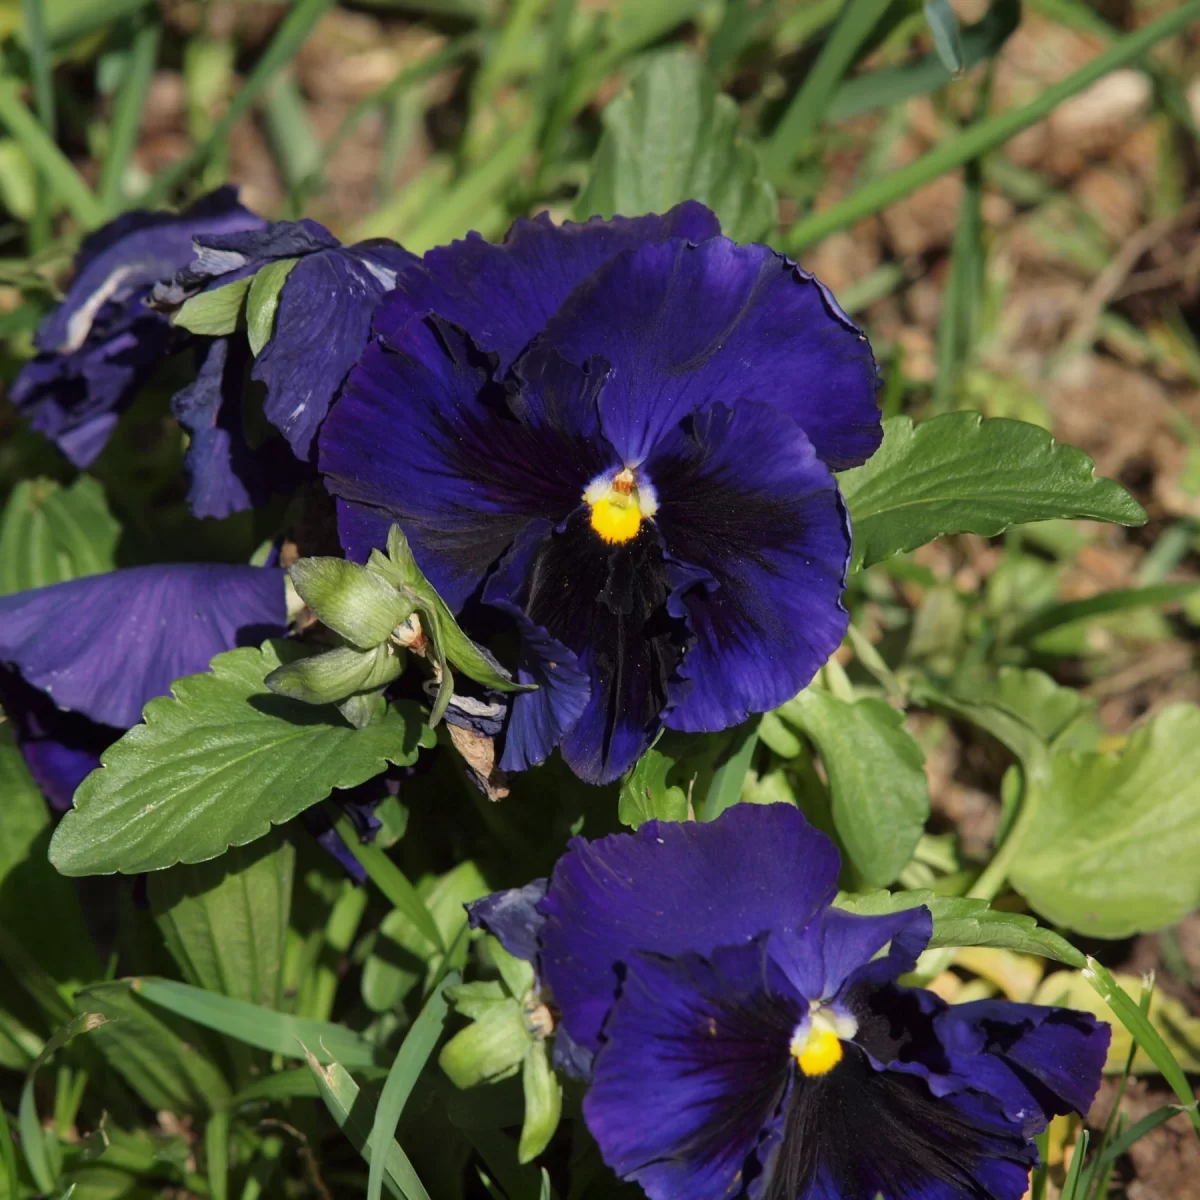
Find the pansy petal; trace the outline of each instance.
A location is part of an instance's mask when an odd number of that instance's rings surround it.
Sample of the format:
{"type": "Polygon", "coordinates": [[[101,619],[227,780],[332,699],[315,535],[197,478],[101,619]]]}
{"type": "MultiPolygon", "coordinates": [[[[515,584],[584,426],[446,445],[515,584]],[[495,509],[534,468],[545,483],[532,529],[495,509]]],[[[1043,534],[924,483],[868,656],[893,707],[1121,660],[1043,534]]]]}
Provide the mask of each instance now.
{"type": "Polygon", "coordinates": [[[174,679],[206,670],[213,655],[240,645],[253,645],[284,632],[286,625],[284,573],[278,569],[202,564],[167,564],[125,569],[78,579],[0,598],[0,660],[13,663],[27,682],[50,695],[56,704],[108,725],[124,728],[137,724],[146,701],[167,693],[174,679]]]}
{"type": "Polygon", "coordinates": [[[480,353],[464,333],[444,323],[419,321],[407,336],[403,355],[372,342],[351,374],[322,431],[320,466],[330,490],[352,507],[371,509],[375,520],[339,520],[343,545],[351,558],[363,559],[375,543],[362,538],[398,522],[408,538],[418,563],[445,601],[457,611],[528,522],[539,516],[557,522],[580,502],[584,487],[599,463],[594,394],[601,380],[567,364],[545,360],[515,410],[492,376],[493,359],[480,353]]]}
{"type": "Polygon", "coordinates": [[[589,1048],[599,1048],[601,1029],[618,987],[618,967],[639,950],[670,955],[690,951],[707,955],[715,946],[745,943],[767,930],[787,932],[804,928],[833,898],[839,866],[838,854],[829,839],[811,827],[797,809],[787,804],[753,805],[738,804],[709,823],[646,822],[633,834],[620,834],[590,842],[575,838],[556,866],[542,908],[547,919],[542,931],[542,969],[574,1039],[589,1048]]]}
{"type": "Polygon", "coordinates": [[[544,540],[553,533],[549,521],[534,521],[522,532],[485,585],[482,600],[508,614],[516,622],[519,639],[517,682],[536,685],[536,690],[513,694],[499,767],[506,772],[522,771],[545,760],[579,719],[587,705],[592,690],[587,673],[581,669],[576,655],[525,614],[531,570],[544,540]]]}
{"type": "Polygon", "coordinates": [[[482,928],[499,940],[504,948],[515,957],[536,965],[538,953],[538,937],[545,920],[537,906],[547,893],[548,881],[542,877],[522,887],[493,893],[467,905],[469,921],[472,928],[482,928]]]}
{"type": "Polygon", "coordinates": [[[499,371],[503,375],[577,285],[620,252],[640,244],[674,237],[700,241],[720,233],[716,217],[704,206],[689,200],[665,214],[554,225],[547,214],[516,221],[500,246],[472,233],[463,240],[427,252],[419,267],[406,270],[398,281],[397,292],[380,307],[375,330],[387,341],[398,337],[412,314],[434,313],[471,331],[479,348],[499,354],[499,371]]]}
{"type": "Polygon", "coordinates": [[[876,369],[866,338],[830,299],[824,287],[789,260],[761,245],[739,246],[723,237],[695,244],[677,239],[645,244],[612,260],[576,290],[546,327],[542,340],[576,362],[598,354],[612,365],[613,373],[600,406],[605,432],[627,465],[641,464],[661,436],[688,414],[718,402],[729,405],[746,399],[774,406],[804,429],[819,458],[834,470],[862,463],[881,441],[880,415],[875,401],[876,369]]]}
{"type": "Polygon", "coordinates": [[[716,1200],[741,1193],[745,1170],[787,1092],[789,1073],[788,1041],[803,1007],[765,957],[762,943],[758,941],[742,946],[717,948],[709,959],[692,953],[672,960],[640,955],[628,964],[622,990],[606,1026],[606,1043],[594,1062],[593,1080],[583,1102],[584,1116],[606,1162],[623,1178],[636,1180],[652,1200],[716,1200]]]}
{"type": "Polygon", "coordinates": [[[873,1200],[881,1194],[885,1200],[1020,1200],[1027,1187],[1029,1170],[1036,1162],[1036,1150],[985,1096],[934,1097],[922,1079],[908,1074],[875,1070],[857,1047],[849,1047],[840,1063],[824,1076],[797,1078],[789,1097],[782,1142],[772,1162],[763,1200],[873,1200]]]}
{"type": "Polygon", "coordinates": [[[670,559],[678,565],[669,611],[685,619],[696,640],[683,661],[665,721],[671,728],[692,731],[722,730],[742,722],[749,712],[769,711],[800,691],[840,644],[849,620],[840,600],[851,547],[848,524],[836,485],[798,425],[766,404],[743,402],[730,409],[717,404],[693,416],[661,439],[645,469],[661,500],[656,520],[670,559]],[[696,584],[695,568],[702,570],[704,582],[696,584]]]}
{"type": "Polygon", "coordinates": [[[345,378],[367,344],[373,314],[386,289],[383,281],[358,258],[340,249],[311,255],[298,261],[287,276],[280,293],[274,332],[256,359],[251,377],[266,384],[265,415],[284,434],[298,458],[310,459],[316,434],[345,378]]]}

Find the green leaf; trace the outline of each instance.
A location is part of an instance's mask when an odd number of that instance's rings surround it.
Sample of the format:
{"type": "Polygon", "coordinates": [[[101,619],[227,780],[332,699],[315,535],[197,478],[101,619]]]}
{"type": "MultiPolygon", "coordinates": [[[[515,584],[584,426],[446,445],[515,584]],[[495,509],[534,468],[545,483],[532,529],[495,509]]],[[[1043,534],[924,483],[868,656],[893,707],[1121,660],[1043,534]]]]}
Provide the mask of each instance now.
{"type": "MultiPolygon", "coordinates": [[[[360,1090],[343,1065],[335,1061],[324,1067],[316,1054],[305,1047],[309,1065],[327,1108],[338,1125],[366,1161],[370,1163],[376,1147],[371,1135],[371,1126],[364,1114],[364,1106],[359,1100],[360,1090]]],[[[404,1151],[393,1139],[387,1146],[385,1159],[386,1183],[390,1191],[404,1200],[430,1200],[429,1195],[404,1151]]]]}
{"type": "Polygon", "coordinates": [[[289,570],[289,575],[299,595],[323,623],[353,645],[365,650],[372,649],[387,640],[394,629],[413,612],[413,603],[400,594],[395,585],[372,570],[344,559],[329,557],[310,557],[298,560],[289,570]]]}
{"type": "Polygon", "coordinates": [[[14,487],[0,519],[0,596],[112,570],[120,526],[110,513],[102,486],[93,477],[81,476],[67,489],[48,479],[23,480],[14,487]]]}
{"type": "Polygon", "coordinates": [[[390,644],[382,644],[370,650],[361,651],[348,647],[338,647],[319,654],[304,657],[278,667],[265,677],[264,683],[274,693],[313,705],[332,704],[356,694],[375,691],[394,681],[404,670],[407,655],[390,644]]]}
{"type": "Polygon", "coordinates": [[[928,890],[893,892],[883,891],[856,895],[840,893],[834,902],[837,907],[862,915],[884,915],[923,905],[929,908],[933,921],[933,934],[928,948],[973,946],[999,948],[1042,957],[1077,967],[1084,963],[1084,956],[1060,935],[1039,926],[1032,916],[991,909],[985,899],[939,896],[928,890]]]}
{"type": "Polygon", "coordinates": [[[335,1057],[354,1069],[372,1067],[376,1062],[376,1052],[373,1045],[345,1026],[275,1011],[173,980],[142,977],[113,986],[132,990],[142,999],[172,1014],[251,1046],[289,1058],[306,1058],[305,1045],[318,1046],[322,1061],[331,1061],[335,1057]]]}
{"type": "Polygon", "coordinates": [[[1081,450],[1058,444],[1040,427],[1003,418],[985,419],[976,413],[954,412],[913,425],[907,416],[885,420],[883,444],[867,464],[839,474],[838,481],[852,517],[855,567],[867,566],[946,534],[968,532],[993,537],[1015,524],[1062,518],[1085,518],[1135,526],[1145,521],[1145,511],[1117,482],[1095,476],[1093,463],[1081,450]]]}
{"type": "Polygon", "coordinates": [[[1034,813],[1020,853],[1010,868],[1010,881],[1039,913],[1057,923],[1092,936],[1118,938],[1167,926],[1200,906],[1200,710],[1188,704],[1169,707],[1133,734],[1120,754],[1077,755],[1061,752],[1052,756],[1050,781],[1034,813]]]}
{"type": "Polygon", "coordinates": [[[148,882],[149,905],[168,948],[188,983],[256,1005],[278,1005],[294,878],[295,848],[277,829],[249,847],[232,848],[219,858],[195,865],[181,865],[150,875],[148,882]]]}
{"type": "Polygon", "coordinates": [[[173,319],[174,324],[197,335],[208,336],[225,336],[236,332],[253,277],[247,277],[225,285],[202,292],[188,298],[176,312],[173,319]]]}
{"type": "Polygon", "coordinates": [[[894,880],[912,856],[929,814],[930,802],[921,749],[903,726],[904,714],[885,702],[871,697],[848,704],[817,688],[808,688],[777,711],[782,718],[802,728],[817,746],[829,781],[833,819],[839,838],[854,865],[867,883],[880,887],[894,880]]]}
{"type": "Polygon", "coordinates": [[[250,286],[246,305],[247,337],[253,355],[257,357],[272,335],[282,287],[299,258],[273,260],[257,271],[250,286]]]}
{"type": "Polygon", "coordinates": [[[195,1029],[190,1027],[187,1038],[149,1009],[133,993],[128,980],[95,985],[80,991],[74,999],[77,1013],[99,1013],[109,1020],[94,1030],[93,1041],[113,1069],[118,1072],[152,1110],[179,1113],[198,1113],[227,1107],[231,1094],[222,1074],[210,1057],[200,1049],[195,1029]]]}
{"type": "Polygon", "coordinates": [[[935,49],[947,71],[956,74],[961,73],[965,67],[964,55],[960,31],[956,15],[947,0],[924,0],[924,13],[934,41],[935,49]]]}
{"type": "Polygon", "coordinates": [[[154,699],[145,708],[145,723],[132,729],[102,755],[102,767],[87,777],[75,795],[75,808],[64,817],[51,843],[51,862],[65,874],[140,872],[213,858],[232,845],[244,845],[326,797],[333,790],[357,786],[383,771],[388,763],[405,766],[415,761],[425,728],[414,705],[391,706],[382,720],[355,730],[336,711],[277,696],[265,689],[264,678],[300,648],[282,642],[227,652],[214,658],[211,672],[187,677],[173,684],[174,697],[154,699]]]}
{"type": "Polygon", "coordinates": [[[682,787],[668,785],[667,776],[677,764],[675,759],[652,746],[623,778],[619,797],[618,818],[624,824],[635,829],[647,820],[683,821],[687,819],[687,795],[682,787]]]}
{"type": "Polygon", "coordinates": [[[497,1082],[517,1074],[535,1039],[526,1024],[520,1000],[511,997],[490,1007],[446,1043],[439,1056],[439,1064],[448,1077],[460,1088],[469,1088],[484,1083],[497,1082]]]}
{"type": "Polygon", "coordinates": [[[727,236],[744,241],[762,240],[774,227],[776,210],[775,192],[763,176],[756,149],[738,135],[739,110],[733,99],[718,92],[714,82],[690,50],[676,49],[650,57],[628,88],[609,103],[602,114],[604,131],[593,162],[591,176],[575,207],[577,217],[662,213],[686,199],[700,200],[715,211],[727,236]]]}
{"type": "Polygon", "coordinates": [[[518,1161],[522,1164],[528,1163],[543,1152],[557,1129],[562,1113],[562,1086],[550,1063],[549,1045],[545,1039],[534,1040],[524,1059],[522,1073],[525,1109],[518,1150],[518,1161]]]}
{"type": "Polygon", "coordinates": [[[1092,717],[1096,708],[1096,702],[1073,688],[1061,685],[1042,671],[1031,668],[1024,669],[1005,666],[994,674],[973,673],[955,681],[951,693],[954,699],[968,705],[998,709],[1023,723],[1043,742],[1052,744],[1092,717]]]}

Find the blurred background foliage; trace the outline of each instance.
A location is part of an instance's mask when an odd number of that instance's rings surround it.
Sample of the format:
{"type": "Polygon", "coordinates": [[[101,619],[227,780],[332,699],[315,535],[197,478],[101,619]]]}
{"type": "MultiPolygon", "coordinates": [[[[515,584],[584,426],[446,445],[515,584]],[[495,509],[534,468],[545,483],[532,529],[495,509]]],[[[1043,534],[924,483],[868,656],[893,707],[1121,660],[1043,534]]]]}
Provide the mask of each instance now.
{"type": "MultiPolygon", "coordinates": [[[[269,3],[221,0],[0,0],[0,379],[32,353],[32,329],[61,291],[81,236],[127,208],[176,205],[232,179],[249,207],[276,217],[314,216],[346,240],[386,235],[419,252],[473,229],[499,238],[514,217],[548,209],[557,220],[664,208],[689,196],[713,205],[731,236],[770,242],[819,276],[868,330],[882,370],[884,413],[919,418],[960,410],[1031,421],[1081,449],[1134,493],[1151,517],[1142,529],[1051,521],[994,538],[950,537],[857,574],[850,597],[855,633],[825,678],[831,695],[852,700],[866,687],[913,703],[905,723],[925,758],[912,855],[857,879],[961,893],[1013,811],[1015,755],[967,713],[968,702],[1003,693],[1053,743],[1124,753],[1195,786],[1200,734],[1172,705],[1200,700],[1195,664],[1200,598],[1200,3],[1184,0],[464,0],[269,3]],[[1150,738],[1130,733],[1166,713],[1150,738]]],[[[148,886],[58,879],[43,860],[48,817],[10,752],[0,767],[0,1196],[361,1196],[367,1179],[362,1157],[388,1055],[445,973],[466,963],[461,903],[546,861],[569,831],[615,825],[615,789],[565,813],[547,767],[519,814],[478,804],[439,766],[414,791],[437,807],[388,801],[380,846],[396,846],[407,878],[388,900],[344,881],[306,845],[273,838],[210,863],[155,875],[148,886]],[[195,985],[209,998],[150,984],[140,1000],[116,977],[134,974],[195,985]],[[310,1071],[301,1042],[326,1064],[310,1071]]],[[[178,476],[183,436],[166,414],[167,378],[133,409],[89,476],[80,479],[0,401],[0,594],[155,557],[246,560],[281,512],[203,523],[188,516],[178,476]]],[[[622,1195],[583,1133],[551,1144],[549,1175],[516,1160],[517,1080],[461,1094],[424,1058],[404,1067],[423,1082],[403,1116],[385,1182],[396,1195],[546,1197],[570,1169],[570,1200],[622,1195]]],[[[1086,1185],[1137,1200],[1193,1200],[1200,1195],[1200,1147],[1144,1054],[1130,1061],[1126,1039],[1092,1116],[1101,1127],[1119,1099],[1134,1137],[1086,1185]]],[[[1200,1067],[1200,918],[1191,915],[1160,933],[1127,936],[1114,918],[1097,950],[1135,992],[1141,971],[1160,972],[1150,1014],[1185,1067],[1200,1067]]],[[[719,803],[727,762],[742,766],[732,799],[822,796],[820,712],[774,713],[720,765],[700,764],[719,803]]],[[[1076,975],[1009,950],[973,950],[932,981],[943,994],[1095,1003],[1076,975]]],[[[1079,1129],[1064,1120],[1053,1127],[1034,1195],[1085,1194],[1066,1172],[1079,1129]]],[[[1076,933],[1087,921],[1062,909],[1031,856],[1020,890],[1076,933]]],[[[1099,805],[1121,781],[1079,782],[1080,803],[1099,805]]]]}

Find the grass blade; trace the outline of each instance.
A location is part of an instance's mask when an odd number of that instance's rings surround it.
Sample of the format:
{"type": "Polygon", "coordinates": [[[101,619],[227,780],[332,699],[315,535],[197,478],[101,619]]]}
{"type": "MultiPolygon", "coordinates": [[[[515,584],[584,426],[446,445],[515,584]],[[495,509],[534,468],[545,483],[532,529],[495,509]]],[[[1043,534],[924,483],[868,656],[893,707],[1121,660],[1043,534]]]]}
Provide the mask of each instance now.
{"type": "Polygon", "coordinates": [[[733,747],[725,761],[716,767],[699,815],[704,820],[712,820],[739,800],[747,772],[759,742],[757,720],[745,725],[735,736],[733,747]]]}
{"type": "Polygon", "coordinates": [[[124,176],[136,145],[146,100],[157,59],[161,29],[158,23],[151,21],[140,26],[135,33],[129,51],[125,77],[115,101],[109,132],[109,143],[101,171],[98,189],[99,202],[108,218],[114,217],[123,208],[121,187],[124,176]]]}
{"type": "Polygon", "coordinates": [[[1064,79],[1046,89],[1031,102],[981,121],[942,143],[919,158],[861,188],[846,200],[814,213],[793,225],[782,238],[783,247],[790,253],[801,251],[824,237],[890,205],[934,179],[998,147],[1019,132],[1047,116],[1055,107],[1116,69],[1136,61],[1160,41],[1181,32],[1200,19],[1200,0],[1188,0],[1186,4],[1114,42],[1109,48],[1064,79]]]}
{"type": "MultiPolygon", "coordinates": [[[[370,1139],[373,1145],[384,1145],[393,1140],[404,1108],[422,1071],[441,1035],[448,1013],[449,1006],[444,993],[445,986],[457,983],[461,978],[457,972],[452,972],[443,984],[434,990],[406,1035],[389,1073],[375,1112],[370,1139]]],[[[384,1180],[386,1159],[382,1156],[375,1156],[370,1163],[367,1196],[367,1200],[380,1200],[384,1180]]]]}
{"type": "Polygon", "coordinates": [[[291,1058],[304,1059],[307,1054],[305,1044],[328,1047],[326,1053],[330,1062],[335,1057],[355,1068],[375,1065],[375,1048],[353,1031],[339,1025],[298,1017],[264,1008],[171,980],[141,977],[133,981],[133,990],[149,1002],[246,1044],[291,1058]]]}
{"type": "MultiPolygon", "coordinates": [[[[376,1146],[362,1114],[362,1106],[359,1102],[360,1090],[344,1066],[335,1060],[324,1066],[317,1055],[306,1046],[304,1050],[311,1070],[326,1106],[338,1125],[365,1160],[370,1164],[376,1146]]],[[[428,1193],[404,1151],[394,1139],[388,1145],[385,1157],[385,1181],[392,1193],[404,1200],[431,1200],[428,1193]]]]}
{"type": "Polygon", "coordinates": [[[4,1170],[4,1178],[8,1189],[6,1195],[10,1197],[15,1197],[19,1196],[17,1164],[14,1145],[8,1119],[2,1104],[0,1104],[0,1160],[3,1164],[4,1170]]]}
{"type": "Polygon", "coordinates": [[[160,203],[212,153],[213,148],[223,143],[236,122],[256,102],[275,75],[290,62],[319,19],[333,4],[335,0],[298,0],[279,27],[271,42],[206,138],[189,153],[155,178],[143,199],[147,208],[160,203]]]}
{"type": "Polygon", "coordinates": [[[1089,1130],[1083,1129],[1072,1156],[1071,1164],[1065,1180],[1061,1194],[1061,1200],[1082,1200],[1082,1195],[1079,1191],[1079,1181],[1090,1137],[1089,1130]]]}
{"type": "Polygon", "coordinates": [[[836,87],[892,0],[848,0],[832,33],[764,149],[763,160],[764,174],[775,183],[785,176],[823,118],[836,87]]]}
{"type": "Polygon", "coordinates": [[[1134,1039],[1149,1056],[1188,1112],[1193,1125],[1200,1136],[1200,1117],[1195,1096],[1184,1072],[1161,1036],[1135,1002],[1119,986],[1108,971],[1093,958],[1089,957],[1083,975],[1130,1032],[1134,1039]]]}
{"type": "Polygon", "coordinates": [[[1100,1171],[1112,1164],[1129,1151],[1132,1146],[1159,1126],[1180,1113],[1194,1111],[1195,1106],[1167,1105],[1152,1111],[1111,1142],[1097,1161],[1100,1171]]]}
{"type": "MultiPolygon", "coordinates": [[[[44,0],[21,0],[21,11],[28,49],[36,112],[43,128],[52,140],[55,136],[56,120],[52,71],[44,15],[44,0]]],[[[50,209],[46,201],[47,180],[40,172],[36,180],[35,206],[29,229],[29,242],[31,253],[39,253],[50,240],[50,209]]]]}
{"type": "Polygon", "coordinates": [[[1142,607],[1155,607],[1182,602],[1197,592],[1197,583],[1168,583],[1138,588],[1116,589],[1080,600],[1055,604],[1036,613],[1020,625],[1010,636],[1011,641],[1024,642],[1058,627],[1081,620],[1142,607]]]}
{"type": "Polygon", "coordinates": [[[97,200],[80,174],[59,148],[38,119],[21,100],[16,80],[0,76],[0,124],[6,127],[45,178],[52,193],[86,229],[92,229],[103,221],[103,212],[97,200]]]}

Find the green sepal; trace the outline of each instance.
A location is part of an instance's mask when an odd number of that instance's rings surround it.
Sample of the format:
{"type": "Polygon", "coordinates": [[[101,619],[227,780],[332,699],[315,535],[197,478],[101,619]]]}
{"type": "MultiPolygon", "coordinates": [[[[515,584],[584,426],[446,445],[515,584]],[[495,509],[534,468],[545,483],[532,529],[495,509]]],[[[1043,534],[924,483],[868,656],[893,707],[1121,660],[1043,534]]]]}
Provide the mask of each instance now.
{"type": "Polygon", "coordinates": [[[504,1001],[486,1008],[481,1016],[453,1037],[442,1049],[438,1061],[448,1077],[460,1088],[468,1088],[484,1082],[497,1082],[516,1074],[535,1040],[527,1028],[521,1002],[513,997],[504,1001]]]}
{"type": "Polygon", "coordinates": [[[363,651],[348,647],[338,647],[325,652],[282,665],[271,672],[265,679],[266,686],[277,694],[312,704],[334,703],[357,693],[377,690],[395,680],[403,671],[407,655],[390,644],[363,651]]]}
{"type": "Polygon", "coordinates": [[[519,1163],[525,1164],[538,1156],[548,1145],[558,1126],[562,1111],[562,1086],[550,1063],[549,1044],[544,1040],[537,1040],[529,1048],[523,1062],[522,1079],[525,1103],[525,1110],[518,1150],[519,1163]]]}
{"type": "Polygon", "coordinates": [[[299,595],[323,623],[353,645],[364,650],[372,649],[387,640],[395,627],[413,612],[414,604],[390,582],[374,571],[341,558],[327,557],[309,557],[298,560],[289,570],[289,576],[299,595]]]}
{"type": "Polygon", "coordinates": [[[384,718],[387,710],[387,704],[383,688],[376,690],[352,695],[337,703],[338,712],[356,729],[363,729],[384,718]]]}
{"type": "Polygon", "coordinates": [[[287,277],[299,259],[290,258],[272,261],[261,268],[253,277],[246,304],[247,336],[252,353],[256,358],[272,336],[282,287],[287,277]]]}
{"type": "Polygon", "coordinates": [[[253,277],[247,277],[220,287],[199,293],[186,300],[174,315],[173,321],[175,325],[201,336],[225,336],[236,332],[253,277]]]}

